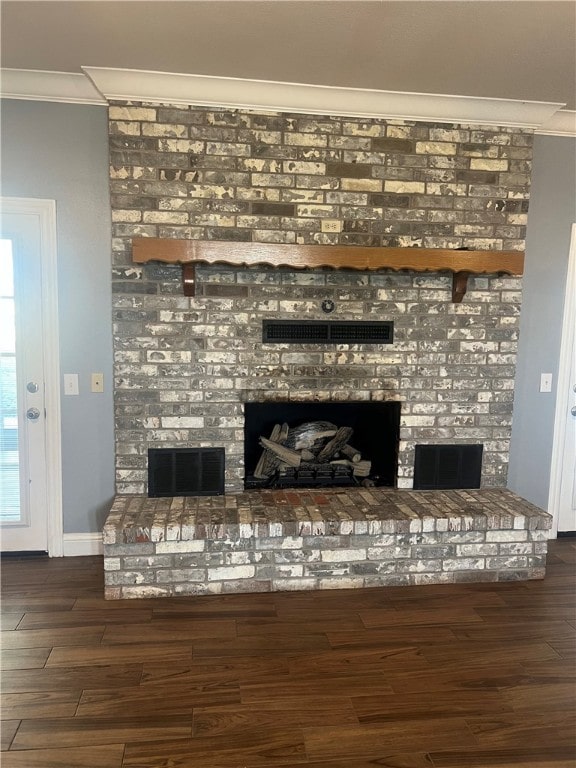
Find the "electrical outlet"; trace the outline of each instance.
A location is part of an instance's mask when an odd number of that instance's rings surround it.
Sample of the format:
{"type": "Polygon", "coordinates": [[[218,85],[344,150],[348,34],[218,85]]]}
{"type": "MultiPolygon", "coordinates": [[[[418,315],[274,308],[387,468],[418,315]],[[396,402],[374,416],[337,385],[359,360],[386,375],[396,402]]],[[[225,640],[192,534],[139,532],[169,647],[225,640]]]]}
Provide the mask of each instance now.
{"type": "Polygon", "coordinates": [[[342,221],[335,219],[324,219],[321,223],[321,231],[327,233],[338,233],[342,231],[342,221]]]}
{"type": "Polygon", "coordinates": [[[79,395],[78,374],[65,373],[63,376],[64,384],[64,395],[79,395]]]}
{"type": "Polygon", "coordinates": [[[104,389],[103,374],[101,373],[91,373],[91,391],[94,393],[103,393],[104,389]]]}
{"type": "Polygon", "coordinates": [[[551,373],[542,373],[540,381],[540,393],[550,393],[552,390],[552,379],[553,377],[551,373]]]}

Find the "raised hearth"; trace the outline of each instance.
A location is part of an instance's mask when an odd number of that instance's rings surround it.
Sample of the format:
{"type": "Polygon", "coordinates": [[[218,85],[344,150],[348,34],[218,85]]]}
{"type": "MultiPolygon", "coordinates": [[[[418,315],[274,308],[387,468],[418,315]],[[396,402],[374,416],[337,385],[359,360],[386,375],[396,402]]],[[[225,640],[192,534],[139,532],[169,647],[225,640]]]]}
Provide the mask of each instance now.
{"type": "Polygon", "coordinates": [[[106,599],[139,598],[225,593],[326,589],[457,582],[521,580],[544,578],[550,515],[505,489],[434,491],[353,488],[317,490],[253,490],[226,496],[151,499],[144,496],[117,496],[104,528],[106,599]]]}

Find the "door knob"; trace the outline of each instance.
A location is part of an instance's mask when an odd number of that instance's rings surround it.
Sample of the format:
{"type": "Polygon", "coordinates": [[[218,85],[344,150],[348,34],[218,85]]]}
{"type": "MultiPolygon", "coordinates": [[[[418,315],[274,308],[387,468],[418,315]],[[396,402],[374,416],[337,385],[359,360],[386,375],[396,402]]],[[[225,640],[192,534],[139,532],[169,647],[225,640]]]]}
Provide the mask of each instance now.
{"type": "Polygon", "coordinates": [[[574,416],[576,416],[576,406],[573,406],[571,409],[571,414],[574,416]]]}
{"type": "Polygon", "coordinates": [[[37,408],[31,407],[26,412],[26,416],[29,420],[34,421],[38,420],[40,416],[40,412],[37,408]]]}

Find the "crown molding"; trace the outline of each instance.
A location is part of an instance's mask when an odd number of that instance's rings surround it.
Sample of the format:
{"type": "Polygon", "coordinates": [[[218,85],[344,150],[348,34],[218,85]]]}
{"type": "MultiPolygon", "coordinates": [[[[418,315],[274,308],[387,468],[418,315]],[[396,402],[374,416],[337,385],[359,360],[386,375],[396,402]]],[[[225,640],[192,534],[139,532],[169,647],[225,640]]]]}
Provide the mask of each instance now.
{"type": "Polygon", "coordinates": [[[432,122],[513,127],[535,130],[539,134],[561,136],[576,136],[576,112],[561,109],[562,103],[387,91],[222,77],[85,66],[82,74],[28,70],[4,69],[0,71],[2,97],[8,98],[106,106],[109,101],[130,101],[225,108],[432,122]]]}
{"type": "Polygon", "coordinates": [[[106,106],[107,102],[105,98],[97,89],[86,75],[82,74],[30,70],[10,69],[5,69],[0,70],[0,91],[3,98],[39,101],[43,101],[106,106]]]}
{"type": "Polygon", "coordinates": [[[211,107],[243,109],[256,109],[269,111],[438,122],[504,126],[532,129],[538,128],[564,105],[560,103],[525,101],[433,94],[423,94],[244,79],[84,66],[83,70],[107,100],[134,100],[151,103],[192,104],[211,107]]]}
{"type": "Polygon", "coordinates": [[[576,111],[572,110],[566,110],[562,109],[557,112],[547,121],[540,127],[535,130],[536,134],[541,135],[561,136],[570,137],[576,137],[576,111]]]}

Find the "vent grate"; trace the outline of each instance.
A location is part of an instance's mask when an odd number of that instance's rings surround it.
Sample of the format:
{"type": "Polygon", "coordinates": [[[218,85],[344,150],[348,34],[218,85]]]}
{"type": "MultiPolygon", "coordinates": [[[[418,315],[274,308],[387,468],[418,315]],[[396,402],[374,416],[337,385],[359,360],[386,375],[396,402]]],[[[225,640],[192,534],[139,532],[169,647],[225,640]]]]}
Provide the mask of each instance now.
{"type": "Polygon", "coordinates": [[[413,488],[419,490],[480,488],[483,447],[480,443],[476,445],[416,445],[415,450],[415,459],[413,488]]]}
{"type": "Polygon", "coordinates": [[[389,344],[393,343],[393,321],[374,321],[370,322],[358,321],[300,321],[264,320],[262,339],[264,343],[366,343],[389,344]]]}
{"type": "Polygon", "coordinates": [[[224,495],[224,448],[209,448],[190,449],[148,449],[148,497],[224,495]]]}

